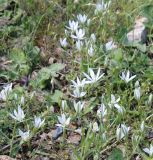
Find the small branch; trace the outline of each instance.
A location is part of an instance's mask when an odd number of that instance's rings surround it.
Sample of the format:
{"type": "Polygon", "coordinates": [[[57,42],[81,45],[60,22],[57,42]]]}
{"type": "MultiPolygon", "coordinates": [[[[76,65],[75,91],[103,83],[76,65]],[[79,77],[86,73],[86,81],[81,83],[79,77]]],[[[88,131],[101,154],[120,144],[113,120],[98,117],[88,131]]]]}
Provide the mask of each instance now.
{"type": "Polygon", "coordinates": [[[115,141],[107,147],[107,145],[112,141],[116,139],[114,137],[110,139],[108,143],[106,143],[106,145],[104,147],[106,146],[106,148],[99,153],[102,154],[109,150],[110,150],[115,146],[117,145],[118,141],[117,140],[115,141]]]}
{"type": "Polygon", "coordinates": [[[55,154],[51,154],[47,153],[37,150],[36,149],[35,153],[40,155],[47,156],[54,159],[58,158],[59,157],[55,154]]]}
{"type": "MultiPolygon", "coordinates": [[[[11,144],[9,144],[0,149],[0,153],[3,153],[1,152],[5,151],[10,148],[11,144]]],[[[13,145],[20,141],[20,138],[19,138],[13,142],[13,145]]]]}

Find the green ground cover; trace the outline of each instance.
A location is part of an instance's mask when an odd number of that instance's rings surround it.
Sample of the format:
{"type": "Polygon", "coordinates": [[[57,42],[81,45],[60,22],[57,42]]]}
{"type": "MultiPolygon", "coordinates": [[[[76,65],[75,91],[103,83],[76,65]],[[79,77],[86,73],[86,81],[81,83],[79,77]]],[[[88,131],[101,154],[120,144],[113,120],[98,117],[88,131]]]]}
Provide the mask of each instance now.
{"type": "Polygon", "coordinates": [[[97,160],[153,160],[153,154],[153,73],[153,7],[152,0],[106,0],[100,1],[88,0],[2,0],[0,2],[0,155],[7,155],[13,158],[22,159],[30,159],[39,160],[48,159],[97,160]],[[135,40],[133,35],[134,40],[130,41],[127,35],[134,28],[138,34],[140,29],[144,29],[143,36],[138,35],[140,40],[135,40]]]}

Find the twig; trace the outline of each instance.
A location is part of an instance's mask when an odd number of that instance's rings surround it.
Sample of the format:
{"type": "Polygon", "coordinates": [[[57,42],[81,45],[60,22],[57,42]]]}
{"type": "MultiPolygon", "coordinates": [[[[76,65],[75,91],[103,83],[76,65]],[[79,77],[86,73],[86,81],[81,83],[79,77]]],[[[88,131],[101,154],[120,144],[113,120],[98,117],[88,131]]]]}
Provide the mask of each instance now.
{"type": "MultiPolygon", "coordinates": [[[[7,145],[0,149],[0,153],[2,153],[2,151],[4,151],[8,149],[10,149],[8,148],[12,145],[10,144],[7,145]]],[[[13,145],[20,141],[20,138],[19,138],[13,142],[13,145]]]]}
{"type": "Polygon", "coordinates": [[[8,61],[6,61],[2,63],[2,65],[6,65],[12,63],[14,61],[10,60],[8,61]]]}
{"type": "Polygon", "coordinates": [[[45,156],[49,156],[50,158],[54,158],[54,159],[59,157],[55,154],[51,154],[47,153],[37,150],[36,149],[35,153],[45,156]]]}
{"type": "MultiPolygon", "coordinates": [[[[115,141],[103,150],[99,153],[102,154],[109,150],[110,150],[115,146],[117,145],[118,141],[117,140],[115,141]]],[[[107,144],[109,143],[115,139],[114,137],[110,139],[108,143],[107,142],[105,146],[109,145],[107,144]]]]}

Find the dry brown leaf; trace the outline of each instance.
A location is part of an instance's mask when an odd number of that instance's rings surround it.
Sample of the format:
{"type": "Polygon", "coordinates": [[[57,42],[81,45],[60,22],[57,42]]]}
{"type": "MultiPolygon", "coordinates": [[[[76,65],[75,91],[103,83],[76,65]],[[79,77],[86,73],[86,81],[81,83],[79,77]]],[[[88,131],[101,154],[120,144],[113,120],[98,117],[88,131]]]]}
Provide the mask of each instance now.
{"type": "Polygon", "coordinates": [[[39,96],[37,93],[36,98],[38,101],[38,102],[42,102],[41,103],[45,101],[45,100],[44,96],[39,94],[39,96]]]}
{"type": "Polygon", "coordinates": [[[34,80],[36,80],[38,73],[35,71],[33,71],[31,75],[31,79],[34,80]]]}
{"type": "Polygon", "coordinates": [[[33,159],[35,160],[41,160],[41,158],[42,157],[38,156],[33,159]]]}
{"type": "Polygon", "coordinates": [[[33,160],[49,160],[49,158],[48,157],[44,157],[40,156],[42,157],[38,156],[33,160]]]}
{"type": "Polygon", "coordinates": [[[76,124],[72,124],[72,122],[69,126],[69,129],[74,130],[77,128],[76,124]]]}
{"type": "Polygon", "coordinates": [[[46,135],[50,138],[48,139],[52,139],[53,134],[55,133],[55,129],[53,130],[52,130],[46,135]]]}
{"type": "Polygon", "coordinates": [[[124,145],[121,144],[116,147],[118,148],[122,151],[123,155],[124,158],[126,154],[126,150],[124,145]]]}
{"type": "Polygon", "coordinates": [[[139,156],[141,155],[137,155],[135,159],[136,160],[141,160],[143,159],[139,156]]]}
{"type": "Polygon", "coordinates": [[[54,63],[54,58],[52,57],[50,57],[48,61],[48,65],[49,63],[50,65],[54,63]]]}
{"type": "Polygon", "coordinates": [[[8,156],[4,155],[0,155],[0,160],[16,160],[8,156]]]}
{"type": "Polygon", "coordinates": [[[40,141],[43,141],[47,139],[48,134],[44,133],[40,135],[40,139],[41,137],[40,141]]]}
{"type": "Polygon", "coordinates": [[[0,25],[1,27],[4,26],[8,25],[12,22],[10,21],[6,18],[0,18],[0,25]]]}
{"type": "Polygon", "coordinates": [[[62,157],[62,160],[69,160],[70,159],[69,156],[69,150],[65,149],[66,150],[59,150],[57,154],[58,154],[58,157],[62,157]]]}
{"type": "Polygon", "coordinates": [[[73,133],[72,132],[68,138],[68,143],[70,143],[78,145],[81,139],[81,135],[79,134],[73,133]]]}

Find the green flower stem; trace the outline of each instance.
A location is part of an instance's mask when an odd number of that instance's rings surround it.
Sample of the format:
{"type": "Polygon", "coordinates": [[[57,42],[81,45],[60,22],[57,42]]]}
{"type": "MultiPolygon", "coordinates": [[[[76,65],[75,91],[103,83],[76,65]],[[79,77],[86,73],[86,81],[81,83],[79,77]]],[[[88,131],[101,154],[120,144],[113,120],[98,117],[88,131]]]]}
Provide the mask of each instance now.
{"type": "Polygon", "coordinates": [[[15,135],[16,125],[17,125],[15,120],[14,128],[13,129],[12,138],[10,144],[10,157],[12,155],[13,143],[15,135]]]}
{"type": "Polygon", "coordinates": [[[62,145],[64,146],[66,135],[66,129],[67,128],[63,127],[63,136],[62,145]]]}

